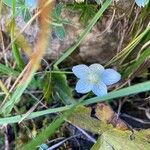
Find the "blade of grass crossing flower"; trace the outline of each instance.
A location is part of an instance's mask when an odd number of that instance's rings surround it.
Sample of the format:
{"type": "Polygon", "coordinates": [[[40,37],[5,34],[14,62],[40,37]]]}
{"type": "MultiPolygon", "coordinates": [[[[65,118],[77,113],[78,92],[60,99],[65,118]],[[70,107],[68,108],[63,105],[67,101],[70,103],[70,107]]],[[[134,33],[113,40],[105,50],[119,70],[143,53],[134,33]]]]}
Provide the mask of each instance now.
{"type": "Polygon", "coordinates": [[[73,52],[74,52],[75,49],[80,45],[91,30],[95,24],[102,15],[107,8],[108,8],[112,1],[113,0],[106,0],[103,4],[99,11],[98,11],[89,24],[85,30],[81,35],[77,41],[73,46],[66,50],[66,52],[58,59],[54,65],[55,66],[57,66],[62,62],[73,52]]]}
{"type": "MultiPolygon", "coordinates": [[[[148,91],[150,90],[150,81],[149,81],[142,83],[138,84],[128,87],[121,89],[117,91],[114,91],[109,93],[105,96],[101,97],[97,97],[91,98],[86,100],[81,103],[83,105],[87,105],[96,103],[100,102],[113,100],[113,99],[121,97],[128,96],[132,94],[135,94],[148,91]]],[[[35,118],[40,116],[49,114],[59,112],[64,111],[71,108],[74,105],[68,105],[66,106],[52,109],[48,109],[43,111],[34,112],[29,115],[25,120],[27,120],[35,118]]],[[[18,115],[16,116],[4,118],[1,118],[0,121],[0,125],[6,124],[9,123],[16,123],[20,121],[24,115],[20,116],[22,115],[18,115]]]]}
{"type": "Polygon", "coordinates": [[[106,96],[100,97],[96,97],[88,99],[83,102],[84,105],[87,105],[99,102],[107,101],[112,100],[116,98],[127,96],[133,94],[135,94],[148,91],[150,90],[150,81],[146,81],[148,82],[141,83],[128,87],[121,89],[120,90],[108,93],[106,96]]]}

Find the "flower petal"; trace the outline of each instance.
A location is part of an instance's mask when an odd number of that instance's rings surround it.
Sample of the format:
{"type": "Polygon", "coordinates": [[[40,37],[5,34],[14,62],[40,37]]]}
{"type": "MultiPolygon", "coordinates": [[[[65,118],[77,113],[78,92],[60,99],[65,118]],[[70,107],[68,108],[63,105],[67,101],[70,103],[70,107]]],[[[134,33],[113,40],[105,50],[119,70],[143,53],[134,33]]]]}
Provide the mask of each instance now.
{"type": "Polygon", "coordinates": [[[100,84],[95,84],[92,89],[92,91],[95,95],[99,96],[103,96],[107,94],[107,86],[102,82],[98,83],[100,84]]]}
{"type": "Polygon", "coordinates": [[[93,84],[92,84],[86,80],[81,79],[77,82],[75,90],[79,93],[84,93],[82,94],[90,92],[93,86],[93,84]]]}
{"type": "Polygon", "coordinates": [[[104,67],[101,65],[96,63],[94,64],[93,64],[89,66],[90,70],[94,73],[102,73],[104,71],[104,67]]]}
{"type": "Polygon", "coordinates": [[[136,3],[139,7],[143,7],[148,4],[149,0],[135,0],[136,3]]]}
{"type": "Polygon", "coordinates": [[[121,79],[121,75],[116,71],[113,69],[108,69],[104,70],[105,71],[101,74],[101,78],[102,82],[103,82],[107,85],[111,85],[117,82],[121,79]]]}
{"type": "Polygon", "coordinates": [[[90,72],[90,70],[88,66],[82,64],[80,65],[74,66],[72,69],[73,72],[76,76],[77,77],[81,79],[85,79],[86,77],[90,72]]]}
{"type": "Polygon", "coordinates": [[[29,7],[33,9],[35,9],[37,6],[37,0],[25,0],[25,4],[29,7]]]}

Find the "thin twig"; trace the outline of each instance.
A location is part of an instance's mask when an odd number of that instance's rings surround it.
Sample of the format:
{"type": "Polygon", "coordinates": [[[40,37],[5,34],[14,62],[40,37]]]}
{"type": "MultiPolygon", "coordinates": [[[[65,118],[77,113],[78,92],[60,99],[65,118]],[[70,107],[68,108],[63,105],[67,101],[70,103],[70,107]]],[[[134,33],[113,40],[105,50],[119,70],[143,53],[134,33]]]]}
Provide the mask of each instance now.
{"type": "Polygon", "coordinates": [[[125,113],[121,114],[121,116],[126,117],[141,123],[144,124],[150,124],[150,121],[145,121],[139,118],[134,117],[127,114],[123,114],[125,113]]]}
{"type": "Polygon", "coordinates": [[[48,150],[53,150],[67,141],[73,138],[77,138],[75,137],[80,136],[80,134],[76,135],[74,135],[68,138],[67,138],[64,140],[54,145],[47,149],[48,150]]]}
{"type": "Polygon", "coordinates": [[[84,134],[91,142],[96,143],[96,140],[85,131],[79,127],[73,124],[68,120],[65,121],[69,123],[80,131],[83,133],[81,134],[84,134]]]}

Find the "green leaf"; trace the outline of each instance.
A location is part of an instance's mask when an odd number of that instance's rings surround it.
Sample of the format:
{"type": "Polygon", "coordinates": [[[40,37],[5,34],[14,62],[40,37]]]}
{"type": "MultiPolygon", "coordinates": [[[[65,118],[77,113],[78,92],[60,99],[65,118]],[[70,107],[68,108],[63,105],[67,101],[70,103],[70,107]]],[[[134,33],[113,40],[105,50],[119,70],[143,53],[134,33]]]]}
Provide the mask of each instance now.
{"type": "Polygon", "coordinates": [[[63,7],[63,5],[64,4],[60,3],[56,5],[54,12],[55,17],[60,17],[63,7]]]}
{"type": "Polygon", "coordinates": [[[26,6],[22,11],[22,15],[25,22],[28,22],[31,18],[32,16],[30,11],[26,6]]]}
{"type": "Polygon", "coordinates": [[[64,40],[64,39],[66,35],[66,33],[63,25],[59,25],[61,26],[54,26],[54,30],[56,35],[60,40],[64,40]]]}
{"type": "Polygon", "coordinates": [[[62,18],[61,15],[62,10],[64,5],[62,3],[58,3],[60,4],[56,5],[53,15],[53,26],[55,33],[58,39],[59,37],[60,40],[64,40],[64,39],[66,35],[65,28],[64,29],[64,24],[69,24],[69,21],[62,18]]]}
{"type": "Polygon", "coordinates": [[[84,3],[74,3],[72,4],[67,4],[67,7],[72,10],[78,11],[80,14],[80,21],[83,22],[84,25],[87,25],[88,22],[89,24],[89,22],[93,17],[96,13],[97,12],[97,8],[96,5],[84,3]]]}
{"type": "Polygon", "coordinates": [[[130,132],[132,131],[122,131],[114,129],[110,130],[109,130],[105,132],[104,132],[98,140],[97,143],[93,146],[91,150],[122,150],[149,150],[150,144],[148,140],[145,136],[146,135],[141,136],[141,133],[137,131],[135,131],[135,133],[130,132]]]}
{"type": "MultiPolygon", "coordinates": [[[[25,5],[24,0],[16,0],[15,8],[18,10],[16,10],[17,14],[16,12],[17,17],[21,12],[22,14],[22,16],[25,22],[28,22],[31,18],[32,16],[28,7],[26,6],[25,5]]],[[[13,1],[11,0],[3,0],[3,3],[9,7],[13,7],[13,1]]]]}
{"type": "Polygon", "coordinates": [[[44,82],[43,89],[44,97],[46,100],[47,101],[51,101],[52,99],[52,94],[54,86],[54,82],[52,81],[52,77],[51,73],[46,73],[45,77],[44,78],[44,82]]]}
{"type": "Polygon", "coordinates": [[[54,82],[54,86],[55,90],[59,95],[59,96],[63,102],[65,105],[66,103],[66,105],[75,103],[74,98],[73,100],[72,92],[69,86],[68,87],[67,79],[65,74],[53,74],[52,77],[52,81],[54,82]]]}
{"type": "Polygon", "coordinates": [[[89,22],[91,19],[91,17],[92,19],[95,14],[96,14],[97,8],[94,7],[96,6],[90,5],[92,6],[88,5],[83,9],[83,12],[82,10],[80,18],[81,22],[84,22],[82,23],[86,26],[88,22],[89,24],[89,22]]]}
{"type": "Polygon", "coordinates": [[[112,149],[112,147],[106,142],[108,141],[105,141],[100,137],[97,141],[93,146],[91,149],[92,150],[114,150],[116,149],[112,149]]]}
{"type": "Polygon", "coordinates": [[[91,116],[91,109],[83,106],[78,106],[80,107],[77,107],[74,113],[70,118],[69,116],[69,121],[73,124],[79,127],[84,129],[85,130],[89,131],[96,134],[101,134],[106,131],[111,129],[112,127],[111,125],[107,125],[107,124],[92,117],[91,116]]]}

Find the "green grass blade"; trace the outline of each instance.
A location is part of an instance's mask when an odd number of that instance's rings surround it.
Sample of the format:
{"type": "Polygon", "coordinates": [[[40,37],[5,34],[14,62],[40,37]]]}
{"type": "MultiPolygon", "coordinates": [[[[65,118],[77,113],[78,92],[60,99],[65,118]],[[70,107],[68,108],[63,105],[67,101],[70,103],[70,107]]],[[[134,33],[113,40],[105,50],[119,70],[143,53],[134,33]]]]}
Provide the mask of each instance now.
{"type": "MultiPolygon", "coordinates": [[[[14,41],[12,44],[12,50],[14,57],[19,69],[22,70],[24,67],[25,66],[23,60],[22,60],[20,52],[16,43],[14,41]]],[[[12,40],[13,42],[13,37],[12,40]]]]}
{"type": "Polygon", "coordinates": [[[75,106],[73,107],[72,108],[68,110],[57,119],[54,121],[45,129],[40,133],[39,133],[37,137],[30,142],[22,148],[20,149],[23,150],[29,150],[27,149],[35,150],[37,147],[38,146],[45,142],[46,142],[46,140],[52,136],[60,126],[64,123],[65,119],[66,119],[73,114],[75,108],[76,108],[75,106]]]}
{"type": "MultiPolygon", "coordinates": [[[[74,105],[70,105],[66,106],[57,108],[49,109],[48,109],[41,111],[33,112],[28,116],[23,120],[28,120],[38,117],[49,114],[54,113],[61,112],[69,109],[74,105]]],[[[0,125],[8,124],[17,123],[21,121],[23,117],[24,119],[25,115],[17,115],[17,116],[2,118],[0,118],[0,125]]]]}
{"type": "Polygon", "coordinates": [[[135,72],[145,61],[145,59],[146,61],[148,57],[149,59],[150,53],[150,48],[147,48],[140,56],[136,61],[134,61],[136,62],[131,65],[128,66],[130,67],[128,67],[123,71],[124,77],[124,78],[135,72]]]}
{"type": "Polygon", "coordinates": [[[20,98],[24,91],[27,87],[29,84],[31,80],[34,75],[36,69],[34,67],[31,73],[28,77],[28,78],[25,83],[20,85],[20,84],[18,85],[16,89],[13,93],[9,100],[5,103],[3,107],[1,108],[0,113],[3,113],[4,116],[10,115],[9,114],[13,108],[15,104],[17,104],[20,100],[20,98]]]}
{"type": "Polygon", "coordinates": [[[14,34],[15,30],[15,21],[16,7],[16,0],[12,0],[12,14],[11,29],[11,35],[12,49],[13,54],[16,62],[20,70],[22,70],[24,66],[24,63],[21,57],[20,52],[17,45],[16,44],[14,38],[15,38],[14,34]]]}
{"type": "Polygon", "coordinates": [[[106,101],[115,99],[116,98],[127,96],[133,94],[141,93],[142,92],[149,91],[150,89],[150,81],[146,81],[148,82],[141,83],[128,87],[121,89],[120,90],[108,93],[106,96],[100,97],[96,97],[85,100],[83,103],[85,105],[93,104],[94,103],[106,101]]]}
{"type": "MultiPolygon", "coordinates": [[[[148,91],[150,90],[150,81],[149,81],[142,83],[138,84],[128,87],[121,89],[117,91],[114,91],[109,93],[105,96],[101,97],[96,97],[88,99],[82,102],[83,105],[87,105],[96,103],[106,101],[112,100],[116,98],[127,96],[133,94],[135,94],[148,91]]],[[[48,114],[53,113],[64,111],[71,108],[74,105],[68,105],[68,106],[51,109],[49,109],[42,111],[34,112],[29,115],[26,119],[27,120],[31,119],[44,115],[48,114]]],[[[6,124],[9,123],[16,123],[20,121],[24,115],[18,115],[18,116],[3,118],[0,119],[0,125],[6,124]]]]}
{"type": "Polygon", "coordinates": [[[2,64],[0,64],[0,73],[6,74],[10,76],[12,75],[13,76],[18,76],[20,73],[17,71],[16,71],[12,68],[6,66],[2,64]]]}
{"type": "Polygon", "coordinates": [[[135,48],[143,39],[150,31],[150,26],[149,24],[146,28],[139,36],[135,37],[136,38],[132,40],[131,43],[128,44],[127,47],[126,47],[115,56],[105,65],[108,66],[115,62],[119,60],[121,60],[121,64],[129,55],[130,53],[131,55],[131,53],[135,48]]]}
{"type": "Polygon", "coordinates": [[[95,24],[102,15],[104,11],[108,8],[112,1],[113,0],[106,0],[101,8],[96,14],[91,21],[85,30],[81,35],[77,41],[73,46],[66,50],[66,52],[58,59],[54,65],[55,66],[57,66],[67,58],[76,48],[80,45],[91,30],[95,24]]]}

